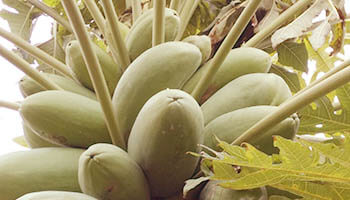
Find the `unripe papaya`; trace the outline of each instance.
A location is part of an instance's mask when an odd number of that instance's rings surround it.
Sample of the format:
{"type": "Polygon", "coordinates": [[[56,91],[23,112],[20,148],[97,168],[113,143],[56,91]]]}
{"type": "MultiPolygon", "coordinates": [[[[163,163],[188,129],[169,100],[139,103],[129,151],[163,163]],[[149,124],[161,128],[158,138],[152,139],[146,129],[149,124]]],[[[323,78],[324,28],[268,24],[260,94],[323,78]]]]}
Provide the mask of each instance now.
{"type": "MultiPolygon", "coordinates": [[[[96,100],[97,100],[96,95],[90,90],[78,84],[72,80],[65,77],[53,74],[47,73],[42,73],[44,76],[59,86],[64,90],[68,91],[85,96],[91,99],[96,100]]],[[[23,96],[26,97],[33,94],[43,91],[47,90],[44,88],[38,83],[29,77],[25,76],[20,80],[19,84],[20,90],[23,96]]]]}
{"type": "MultiPolygon", "coordinates": [[[[78,41],[75,40],[68,43],[66,49],[66,61],[67,65],[71,68],[75,76],[81,83],[83,85],[91,90],[94,90],[84,59],[81,51],[80,46],[78,41]]],[[[122,71],[119,65],[114,62],[112,57],[99,47],[94,44],[93,47],[100,63],[110,94],[112,95],[117,84],[122,74],[122,71]]]]}
{"type": "MultiPolygon", "coordinates": [[[[222,115],[213,120],[208,124],[206,126],[204,130],[204,145],[205,145],[217,151],[221,150],[217,145],[217,141],[214,135],[221,140],[231,143],[248,129],[267,115],[279,108],[275,106],[253,106],[236,110],[222,115]]],[[[273,135],[279,135],[285,138],[290,139],[294,138],[299,126],[299,119],[297,115],[293,113],[293,115],[284,120],[272,128],[265,132],[262,132],[257,136],[246,142],[251,144],[260,150],[268,154],[277,153],[278,149],[273,146],[273,135]]]]}
{"type": "Polygon", "coordinates": [[[108,130],[104,120],[104,115],[100,105],[97,101],[92,100],[83,96],[65,91],[51,90],[34,94],[23,100],[19,111],[25,123],[31,127],[38,135],[49,140],[50,141],[67,146],[75,147],[86,148],[95,143],[111,143],[108,130]]]}
{"type": "Polygon", "coordinates": [[[199,66],[201,61],[201,54],[198,48],[194,45],[183,42],[168,42],[156,46],[146,51],[130,64],[130,65],[124,73],[117,86],[112,101],[114,110],[116,114],[120,132],[125,136],[125,141],[127,141],[129,134],[138,113],[146,101],[152,96],[163,89],[169,88],[180,89],[183,85],[196,70],[199,66]]]}
{"type": "Polygon", "coordinates": [[[207,124],[212,120],[221,115],[241,108],[259,105],[268,105],[277,106],[292,96],[292,94],[288,86],[284,80],[279,76],[274,74],[258,73],[254,73],[241,76],[227,84],[219,90],[212,96],[201,106],[205,120],[205,124],[207,124]]]}
{"type": "Polygon", "coordinates": [[[148,183],[142,170],[136,162],[130,158],[130,156],[123,150],[111,144],[97,144],[93,145],[81,155],[79,162],[79,171],[78,175],[81,188],[84,193],[95,197],[101,200],[150,200],[150,193],[148,183]]]}
{"type": "Polygon", "coordinates": [[[80,149],[68,148],[50,147],[48,148],[43,148],[33,149],[29,151],[16,152],[7,154],[0,157],[0,188],[1,200],[13,200],[20,197],[25,194],[32,192],[52,190],[79,192],[81,192],[78,181],[78,166],[79,158],[83,150],[80,149]]]}
{"type": "MultiPolygon", "coordinates": [[[[243,75],[253,73],[267,73],[271,66],[272,62],[271,58],[269,54],[259,49],[250,47],[240,48],[232,49],[227,56],[217,72],[213,80],[204,94],[201,99],[200,103],[203,103],[218,90],[224,86],[231,81],[243,75]]],[[[183,90],[189,93],[191,93],[201,78],[208,69],[211,60],[210,60],[194,74],[184,86],[183,90]]]]}
{"type": "Polygon", "coordinates": [[[182,40],[184,42],[190,43],[196,46],[200,49],[202,56],[202,60],[201,64],[205,63],[209,58],[211,54],[211,49],[212,49],[211,45],[211,41],[210,37],[209,37],[205,35],[192,35],[187,37],[182,40]]]}
{"type": "MultiPolygon", "coordinates": [[[[152,47],[152,34],[154,14],[154,9],[152,8],[144,13],[136,20],[131,29],[126,39],[126,47],[129,53],[130,59],[134,60],[146,50],[152,47]]],[[[165,7],[165,42],[174,40],[176,36],[180,26],[180,19],[176,11],[165,7]]]]}
{"type": "Polygon", "coordinates": [[[24,123],[23,124],[23,131],[25,140],[29,146],[30,148],[34,148],[51,147],[57,147],[62,146],[57,144],[56,144],[45,139],[36,134],[31,128],[24,123]]]}
{"type": "Polygon", "coordinates": [[[188,94],[180,90],[171,89],[166,89],[151,97],[143,107],[138,116],[132,129],[128,143],[128,153],[142,168],[149,182],[151,189],[152,197],[169,197],[176,194],[182,190],[185,181],[192,176],[197,164],[199,158],[187,154],[187,152],[199,152],[201,148],[197,145],[203,143],[203,136],[202,132],[204,127],[202,114],[199,106],[195,100],[188,94]]]}
{"type": "Polygon", "coordinates": [[[43,191],[41,192],[35,192],[27,194],[23,196],[16,200],[98,200],[94,198],[85,194],[74,192],[54,191],[43,191]]]}
{"type": "Polygon", "coordinates": [[[266,190],[265,188],[259,188],[248,190],[234,190],[226,188],[224,188],[219,185],[220,181],[209,181],[201,192],[199,200],[268,200],[266,190]]]}

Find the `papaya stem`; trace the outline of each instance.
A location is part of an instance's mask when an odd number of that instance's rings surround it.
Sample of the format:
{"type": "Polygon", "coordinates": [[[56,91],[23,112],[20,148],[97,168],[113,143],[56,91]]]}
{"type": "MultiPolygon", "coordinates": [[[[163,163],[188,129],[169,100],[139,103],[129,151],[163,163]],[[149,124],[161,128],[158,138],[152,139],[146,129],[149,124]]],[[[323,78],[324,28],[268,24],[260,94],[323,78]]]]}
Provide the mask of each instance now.
{"type": "Polygon", "coordinates": [[[30,66],[30,64],[28,63],[22,58],[12,51],[7,49],[2,45],[0,45],[0,55],[2,56],[27,75],[44,87],[45,89],[50,90],[62,90],[59,86],[45,77],[38,71],[30,66]]]}
{"type": "Polygon", "coordinates": [[[238,18],[236,22],[233,26],[216,53],[209,64],[208,69],[203,75],[194,89],[191,95],[199,102],[201,97],[208,87],[215,75],[221,65],[232,48],[247,25],[257,9],[261,1],[262,0],[250,0],[247,6],[242,13],[238,18]]]}
{"type": "Polygon", "coordinates": [[[76,4],[75,0],[61,0],[62,4],[65,10],[73,29],[74,34],[78,41],[80,45],[83,56],[85,62],[96,93],[98,99],[101,105],[105,118],[107,127],[109,131],[109,134],[112,140],[113,144],[125,149],[126,145],[124,139],[120,133],[119,133],[115,116],[114,110],[112,107],[111,97],[109,93],[105,79],[99,62],[96,54],[93,49],[91,40],[89,36],[84,23],[83,18],[76,4]]]}
{"type": "Polygon", "coordinates": [[[73,31],[68,21],[65,19],[60,15],[53,9],[49,7],[43,3],[37,0],[27,0],[29,3],[36,7],[40,10],[48,15],[54,19],[60,24],[64,27],[70,32],[74,32],[73,31]]]}
{"type": "Polygon", "coordinates": [[[347,59],[339,65],[333,68],[326,73],[321,77],[318,79],[314,81],[310,84],[306,86],[306,87],[299,91],[290,99],[288,101],[294,98],[310,89],[321,82],[338,72],[344,69],[350,65],[350,59],[347,59]]]}
{"type": "Polygon", "coordinates": [[[17,111],[19,110],[20,106],[20,104],[19,103],[11,102],[3,100],[0,100],[0,107],[2,107],[17,111]]]}
{"type": "Polygon", "coordinates": [[[132,0],[132,10],[133,24],[136,21],[139,16],[141,16],[142,12],[142,9],[140,0],[132,0]]]}
{"type": "Polygon", "coordinates": [[[184,6],[181,12],[180,17],[180,21],[181,21],[179,30],[175,39],[175,41],[177,41],[181,40],[188,24],[192,16],[200,1],[198,0],[186,0],[184,4],[184,6]]]}
{"type": "Polygon", "coordinates": [[[153,22],[152,41],[152,46],[155,46],[164,42],[165,40],[165,7],[166,1],[164,0],[155,0],[154,11],[153,22]]]}
{"type": "Polygon", "coordinates": [[[99,9],[94,0],[85,0],[84,2],[90,13],[97,25],[102,34],[105,35],[105,20],[99,9]]]}
{"type": "Polygon", "coordinates": [[[0,27],[0,36],[10,41],[20,48],[24,50],[30,54],[37,59],[38,59],[49,65],[51,67],[59,72],[60,72],[67,77],[74,79],[68,67],[60,61],[45,52],[39,48],[32,45],[26,41],[15,34],[13,34],[0,27]]]}
{"type": "Polygon", "coordinates": [[[315,100],[321,97],[343,85],[350,82],[350,68],[346,68],[337,72],[333,75],[322,81],[288,101],[280,105],[278,109],[268,115],[251,127],[235,140],[232,144],[238,145],[251,139],[257,137],[257,135],[267,130],[285,119],[289,116],[305,106],[311,103],[315,100]]]}
{"type": "Polygon", "coordinates": [[[242,46],[247,47],[254,47],[256,46],[270,35],[276,30],[288,21],[294,17],[296,13],[300,13],[298,12],[303,9],[312,3],[315,0],[302,0],[298,1],[286,10],[281,14],[271,23],[270,23],[260,31],[251,38],[242,46]]]}
{"type": "Polygon", "coordinates": [[[122,38],[119,27],[118,22],[118,17],[115,11],[114,5],[113,4],[111,0],[102,0],[102,3],[104,11],[107,21],[107,23],[112,34],[112,44],[110,44],[114,49],[118,50],[118,54],[119,62],[120,65],[122,70],[124,71],[130,63],[130,59],[128,53],[124,40],[122,38]]]}
{"type": "Polygon", "coordinates": [[[174,10],[178,12],[178,11],[180,4],[180,0],[171,0],[170,7],[169,8],[174,10]]]}

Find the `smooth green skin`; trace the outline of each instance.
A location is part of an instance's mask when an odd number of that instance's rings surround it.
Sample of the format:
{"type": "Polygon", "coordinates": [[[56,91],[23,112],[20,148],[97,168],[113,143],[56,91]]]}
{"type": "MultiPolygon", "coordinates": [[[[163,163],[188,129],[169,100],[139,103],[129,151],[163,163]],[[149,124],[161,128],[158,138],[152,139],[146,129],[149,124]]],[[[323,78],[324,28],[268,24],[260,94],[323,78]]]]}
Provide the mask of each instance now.
{"type": "Polygon", "coordinates": [[[199,152],[201,148],[197,145],[203,143],[203,135],[202,133],[204,126],[202,113],[198,104],[190,95],[180,90],[172,89],[166,89],[151,97],[143,107],[138,116],[132,129],[128,143],[128,153],[141,167],[145,173],[151,188],[152,197],[169,197],[181,192],[185,181],[194,173],[199,158],[186,153],[188,152],[199,152]]]}
{"type": "Polygon", "coordinates": [[[25,124],[23,124],[23,131],[25,140],[30,148],[34,148],[51,147],[58,147],[63,145],[61,145],[55,144],[43,138],[38,135],[29,127],[25,124]]]}
{"type": "Polygon", "coordinates": [[[35,192],[27,194],[17,199],[18,200],[98,200],[94,198],[85,194],[74,192],[54,191],[43,191],[41,192],[35,192]]]}
{"type": "MultiPolygon", "coordinates": [[[[140,16],[133,25],[126,39],[126,47],[129,53],[130,59],[134,60],[146,50],[152,47],[152,35],[153,19],[154,9],[150,9],[140,16]]],[[[176,36],[180,26],[180,19],[176,11],[166,8],[164,13],[165,17],[165,42],[174,40],[176,36]]]]}
{"type": "Polygon", "coordinates": [[[178,89],[182,87],[185,82],[189,79],[199,66],[201,61],[201,54],[198,48],[194,45],[183,42],[168,42],[156,46],[146,51],[130,64],[130,65],[124,73],[117,86],[112,101],[114,110],[116,114],[119,130],[124,136],[126,141],[139,111],[148,99],[161,90],[168,88],[178,89]]]}
{"type": "Polygon", "coordinates": [[[100,200],[150,200],[150,193],[148,183],[142,170],[138,164],[123,150],[111,144],[95,144],[82,154],[79,161],[79,171],[78,175],[79,179],[79,183],[83,192],[100,200]]]}
{"type": "MultiPolygon", "coordinates": [[[[240,48],[232,49],[227,56],[217,72],[213,80],[204,94],[201,99],[200,104],[204,103],[204,102],[218,90],[227,84],[231,81],[243,75],[253,73],[267,73],[271,67],[272,61],[270,55],[263,51],[259,49],[250,47],[240,48]]],[[[211,60],[210,60],[205,64],[190,78],[188,82],[184,85],[183,90],[189,93],[192,92],[202,76],[208,70],[209,64],[211,60]]]]}
{"type": "Polygon", "coordinates": [[[78,183],[78,161],[83,150],[79,149],[69,148],[49,147],[51,148],[41,148],[28,151],[16,152],[7,154],[0,157],[0,188],[1,200],[13,200],[20,197],[25,194],[32,192],[53,190],[79,192],[81,191],[78,183]]]}
{"type": "MultiPolygon", "coordinates": [[[[222,151],[217,145],[218,143],[215,136],[221,140],[226,142],[231,143],[248,129],[267,115],[279,108],[275,106],[253,106],[236,110],[225,114],[218,117],[212,121],[205,127],[204,132],[204,145],[205,145],[217,151],[222,151]]],[[[246,142],[251,144],[260,150],[268,154],[277,153],[278,149],[273,146],[273,135],[279,135],[285,138],[290,139],[294,138],[299,126],[299,119],[295,113],[292,116],[284,120],[266,132],[260,133],[260,135],[246,142]]]]}
{"type": "Polygon", "coordinates": [[[31,127],[38,135],[51,141],[66,146],[86,148],[95,143],[111,143],[108,130],[104,120],[103,112],[98,102],[77,94],[65,91],[56,91],[52,90],[38,93],[32,95],[23,100],[19,111],[25,123],[31,127]]]}
{"type": "Polygon", "coordinates": [[[292,94],[288,86],[282,78],[277,75],[273,74],[259,73],[254,73],[241,76],[227,84],[219,90],[212,96],[201,106],[204,116],[205,124],[207,124],[214,119],[219,116],[232,111],[242,108],[259,105],[268,105],[277,106],[279,105],[292,96],[292,94]]]}
{"type": "Polygon", "coordinates": [[[258,188],[250,190],[233,190],[225,188],[222,187],[218,185],[220,181],[209,181],[201,192],[200,195],[199,200],[267,200],[267,196],[266,193],[265,188],[258,188]]]}
{"type": "MultiPolygon", "coordinates": [[[[65,77],[53,74],[47,73],[42,73],[42,75],[43,75],[50,80],[55,83],[64,90],[68,91],[85,96],[91,99],[96,100],[97,100],[95,93],[88,89],[78,84],[72,80],[65,77]]],[[[29,77],[28,76],[24,76],[20,81],[19,83],[19,87],[21,92],[24,97],[26,97],[39,92],[47,90],[44,88],[38,83],[29,77]]]]}
{"type": "MultiPolygon", "coordinates": [[[[81,83],[83,85],[91,90],[94,90],[93,85],[90,78],[82,53],[80,49],[80,46],[78,41],[75,40],[68,43],[66,49],[66,63],[73,71],[75,76],[81,83]]],[[[118,64],[114,62],[112,57],[94,43],[93,48],[97,56],[101,66],[110,94],[112,95],[117,84],[122,74],[122,71],[118,64]]]]}
{"type": "Polygon", "coordinates": [[[209,58],[211,54],[212,47],[211,46],[211,38],[206,35],[192,35],[183,39],[182,41],[185,42],[192,44],[198,47],[200,50],[202,54],[202,60],[201,64],[205,63],[209,58]]]}

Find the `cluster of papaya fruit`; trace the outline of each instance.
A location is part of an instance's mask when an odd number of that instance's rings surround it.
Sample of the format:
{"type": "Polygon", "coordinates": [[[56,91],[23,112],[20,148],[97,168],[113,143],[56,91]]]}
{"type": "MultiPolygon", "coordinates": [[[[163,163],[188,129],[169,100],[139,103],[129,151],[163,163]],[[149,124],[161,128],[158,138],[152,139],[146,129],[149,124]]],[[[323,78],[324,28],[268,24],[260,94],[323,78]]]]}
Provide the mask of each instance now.
{"type": "MultiPolygon", "coordinates": [[[[272,63],[270,55],[260,49],[252,48],[237,48],[230,51],[202,98],[198,102],[190,95],[211,61],[211,42],[208,36],[190,36],[180,41],[174,41],[180,26],[180,18],[174,10],[165,8],[165,43],[152,47],[152,33],[153,9],[146,11],[129,29],[123,26],[125,43],[132,62],[124,71],[105,50],[96,45],[94,47],[110,92],[119,130],[127,143],[126,149],[112,144],[101,107],[98,101],[78,42],[73,40],[66,47],[66,63],[70,68],[76,80],[54,74],[42,73],[45,77],[60,86],[64,90],[47,90],[31,78],[26,76],[19,82],[20,90],[25,98],[21,103],[19,112],[23,120],[23,127],[26,141],[32,149],[28,151],[11,153],[0,158],[0,192],[2,200],[40,200],[44,199],[87,200],[119,200],[182,199],[182,190],[185,182],[198,172],[199,158],[188,154],[188,152],[201,152],[199,143],[218,151],[216,137],[230,143],[250,127],[291,97],[292,93],[283,79],[275,74],[268,73],[272,63]]],[[[297,131],[299,123],[298,115],[292,115],[271,129],[248,142],[266,153],[271,154],[277,151],[273,146],[272,135],[281,135],[287,138],[293,138],[297,131]]],[[[244,197],[251,199],[261,199],[264,194],[264,190],[236,191],[220,188],[216,182],[209,181],[197,197],[202,200],[225,199],[240,199],[244,197]]]]}

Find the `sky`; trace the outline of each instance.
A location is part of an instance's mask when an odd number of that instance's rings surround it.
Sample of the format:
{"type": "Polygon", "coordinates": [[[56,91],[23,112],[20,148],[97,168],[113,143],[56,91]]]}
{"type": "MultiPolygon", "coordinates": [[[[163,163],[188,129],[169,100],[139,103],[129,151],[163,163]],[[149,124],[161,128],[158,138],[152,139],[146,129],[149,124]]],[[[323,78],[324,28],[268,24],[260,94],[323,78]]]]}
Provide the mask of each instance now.
{"type": "MultiPolygon", "coordinates": [[[[27,150],[27,149],[13,142],[13,138],[23,135],[22,125],[22,121],[17,111],[9,110],[4,108],[0,108],[0,155],[15,151],[23,150],[27,150]]],[[[20,101],[23,99],[18,87],[18,82],[24,75],[24,73],[0,56],[0,99],[13,102],[20,101]]],[[[41,16],[38,20],[31,39],[32,44],[36,44],[50,39],[50,28],[52,24],[52,19],[48,17],[41,16]]],[[[4,46],[9,49],[15,48],[12,44],[1,37],[0,38],[0,44],[4,46]]],[[[5,29],[9,31],[8,25],[6,21],[0,18],[0,27],[5,29]]],[[[0,2],[0,9],[5,8],[1,0],[0,2]]]]}

